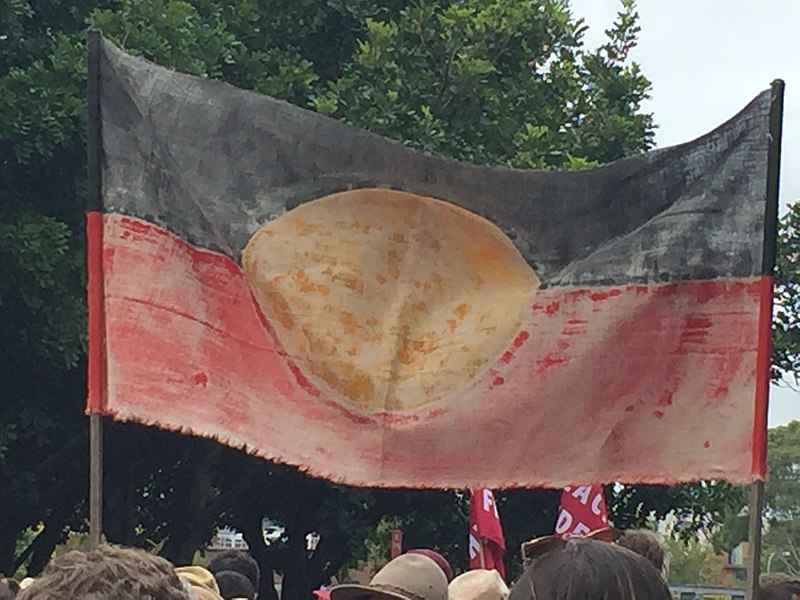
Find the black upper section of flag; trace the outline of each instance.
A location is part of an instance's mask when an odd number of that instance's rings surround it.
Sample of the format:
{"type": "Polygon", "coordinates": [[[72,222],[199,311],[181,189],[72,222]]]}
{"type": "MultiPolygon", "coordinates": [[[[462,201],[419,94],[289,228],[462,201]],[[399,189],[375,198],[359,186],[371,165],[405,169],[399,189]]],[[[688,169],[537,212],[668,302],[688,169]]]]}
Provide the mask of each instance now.
{"type": "Polygon", "coordinates": [[[250,236],[266,222],[303,203],[342,190],[366,187],[392,188],[446,200],[491,220],[508,235],[545,285],[597,285],[759,275],[761,271],[766,190],[770,92],[761,93],[738,115],[701,139],[588,171],[559,173],[479,167],[420,153],[378,136],[288,104],[215,81],[178,73],[129,56],[104,40],[100,66],[104,210],[141,217],[170,230],[198,246],[221,251],[237,261],[250,236]]]}

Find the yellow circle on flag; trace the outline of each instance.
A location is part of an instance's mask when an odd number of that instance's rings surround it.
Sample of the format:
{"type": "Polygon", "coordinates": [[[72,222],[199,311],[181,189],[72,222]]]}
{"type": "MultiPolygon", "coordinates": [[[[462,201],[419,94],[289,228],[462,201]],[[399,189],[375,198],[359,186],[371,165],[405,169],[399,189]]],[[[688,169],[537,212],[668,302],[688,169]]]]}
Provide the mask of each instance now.
{"type": "Polygon", "coordinates": [[[488,220],[441,200],[389,189],[362,189],[338,193],[303,204],[258,229],[243,252],[243,268],[258,304],[289,355],[313,384],[349,408],[366,413],[405,411],[421,407],[458,391],[496,362],[520,328],[540,281],[506,235],[488,220]]]}

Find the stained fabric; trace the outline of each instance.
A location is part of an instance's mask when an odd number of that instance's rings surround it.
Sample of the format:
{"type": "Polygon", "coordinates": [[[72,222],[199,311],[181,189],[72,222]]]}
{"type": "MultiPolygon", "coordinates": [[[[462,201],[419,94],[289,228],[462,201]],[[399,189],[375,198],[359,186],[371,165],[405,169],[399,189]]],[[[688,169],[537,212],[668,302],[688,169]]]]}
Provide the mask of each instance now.
{"type": "Polygon", "coordinates": [[[300,108],[218,82],[177,73],[129,56],[104,40],[101,49],[102,211],[88,216],[101,284],[91,287],[93,315],[106,344],[89,359],[105,373],[102,385],[90,390],[88,410],[217,439],[331,479],[357,485],[429,487],[569,486],[581,481],[670,482],[709,478],[748,482],[764,474],[755,454],[769,358],[763,332],[768,325],[771,279],[762,273],[770,93],[759,94],[739,115],[700,139],[588,171],[557,173],[478,167],[424,154],[300,108]]]}

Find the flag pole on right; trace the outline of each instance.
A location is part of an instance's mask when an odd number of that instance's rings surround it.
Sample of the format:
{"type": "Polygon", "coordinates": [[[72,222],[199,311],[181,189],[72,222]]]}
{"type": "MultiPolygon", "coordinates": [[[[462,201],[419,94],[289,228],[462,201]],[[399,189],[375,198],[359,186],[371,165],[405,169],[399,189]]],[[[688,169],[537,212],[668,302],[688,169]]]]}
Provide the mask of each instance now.
{"type": "MultiPolygon", "coordinates": [[[[769,130],[769,153],[767,167],[767,179],[762,272],[765,277],[764,296],[761,304],[758,376],[755,401],[753,471],[759,473],[766,473],[768,399],[771,374],[771,343],[774,272],[776,263],[779,202],[779,186],[784,95],[785,84],[781,79],[772,82],[769,130]]],[[[762,538],[762,515],[764,504],[764,482],[762,478],[752,483],[749,513],[749,547],[747,591],[749,600],[754,600],[758,597],[762,538]]]]}

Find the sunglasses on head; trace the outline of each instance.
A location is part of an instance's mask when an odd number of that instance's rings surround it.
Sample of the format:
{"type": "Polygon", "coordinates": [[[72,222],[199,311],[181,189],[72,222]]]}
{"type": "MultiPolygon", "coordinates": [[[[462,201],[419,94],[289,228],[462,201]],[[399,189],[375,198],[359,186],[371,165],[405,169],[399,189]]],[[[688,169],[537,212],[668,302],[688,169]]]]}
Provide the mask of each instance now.
{"type": "Polygon", "coordinates": [[[595,530],[585,535],[571,535],[573,534],[543,536],[523,543],[521,546],[522,561],[526,564],[551,551],[562,548],[566,545],[568,540],[572,538],[576,538],[587,539],[610,543],[617,541],[622,535],[621,531],[611,527],[607,527],[595,530]]]}

